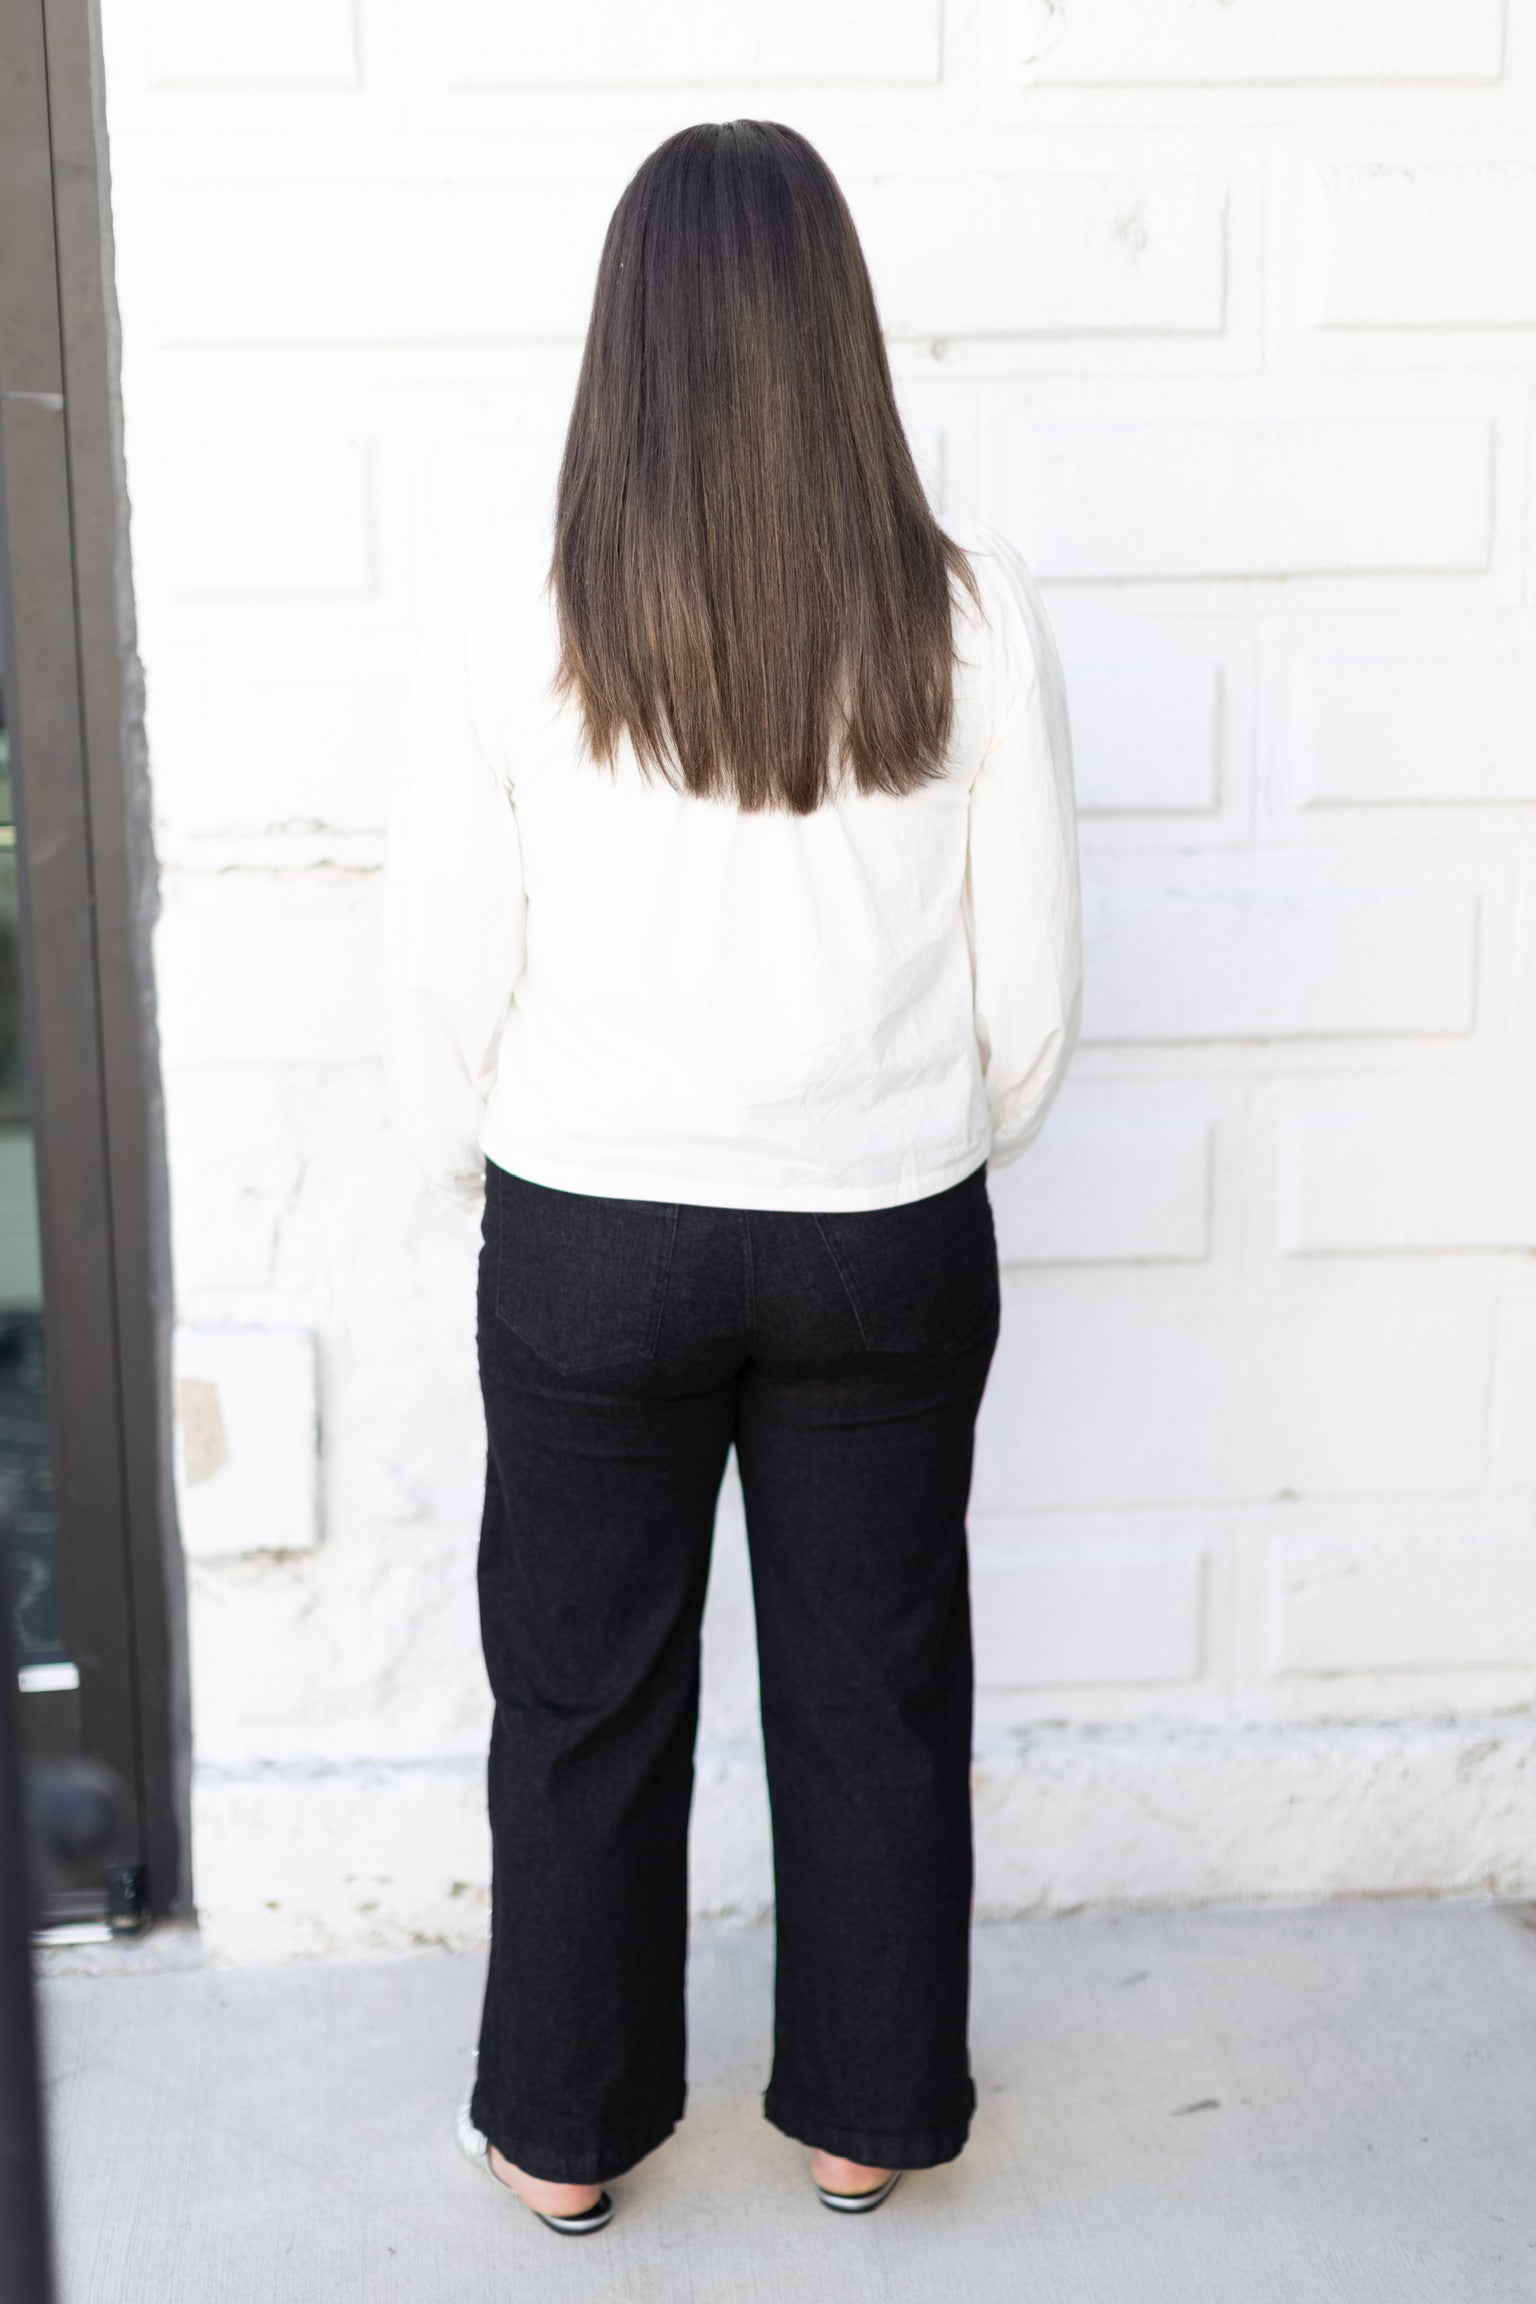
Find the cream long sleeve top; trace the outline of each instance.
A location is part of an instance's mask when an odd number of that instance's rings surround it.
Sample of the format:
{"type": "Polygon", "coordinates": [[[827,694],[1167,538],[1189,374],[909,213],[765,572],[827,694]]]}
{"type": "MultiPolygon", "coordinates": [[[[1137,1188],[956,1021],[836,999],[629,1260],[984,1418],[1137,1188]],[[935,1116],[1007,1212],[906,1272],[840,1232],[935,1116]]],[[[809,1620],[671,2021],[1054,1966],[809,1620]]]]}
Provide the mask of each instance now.
{"type": "Polygon", "coordinates": [[[1080,1000],[1080,913],[1070,746],[1061,669],[1036,589],[1018,554],[990,531],[953,529],[976,574],[981,605],[957,601],[955,722],[944,774],[898,798],[847,791],[810,815],[752,814],[680,792],[623,749],[611,770],[585,755],[577,712],[554,695],[557,644],[546,557],[511,538],[489,542],[461,591],[433,615],[411,691],[393,801],[386,867],[386,1050],[395,1112],[437,1181],[470,1204],[480,1195],[485,1159],[543,1186],[614,1197],[798,1211],[868,1210],[918,1199],[1019,1154],[1039,1129],[1074,1046],[1080,1000]]]}

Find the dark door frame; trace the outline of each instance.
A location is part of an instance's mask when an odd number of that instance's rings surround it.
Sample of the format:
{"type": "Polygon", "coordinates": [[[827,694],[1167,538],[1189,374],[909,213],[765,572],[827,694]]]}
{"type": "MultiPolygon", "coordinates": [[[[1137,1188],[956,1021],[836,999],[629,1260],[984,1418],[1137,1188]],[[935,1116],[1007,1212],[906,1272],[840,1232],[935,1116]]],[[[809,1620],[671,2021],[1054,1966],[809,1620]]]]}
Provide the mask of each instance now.
{"type": "Polygon", "coordinates": [[[81,1674],[78,1695],[24,1697],[24,1706],[56,1706],[49,1737],[112,1764],[133,1788],[131,1861],[142,1867],[147,1910],[163,1916],[190,1911],[184,1587],[170,1483],[168,1204],[149,937],[157,899],[129,565],[100,37],[95,0],[0,0],[0,544],[8,570],[5,657],[11,713],[29,1072],[37,1157],[61,1597],[67,1646],[81,1674]]]}

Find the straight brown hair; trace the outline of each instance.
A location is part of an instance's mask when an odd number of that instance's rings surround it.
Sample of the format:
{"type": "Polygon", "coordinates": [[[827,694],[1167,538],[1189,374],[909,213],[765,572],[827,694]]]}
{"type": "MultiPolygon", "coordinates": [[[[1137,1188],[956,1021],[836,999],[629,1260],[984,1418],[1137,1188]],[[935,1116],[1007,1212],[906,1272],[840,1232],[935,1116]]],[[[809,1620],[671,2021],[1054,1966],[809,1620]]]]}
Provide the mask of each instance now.
{"type": "Polygon", "coordinates": [[[953,717],[952,580],[976,593],[969,566],[930,512],[897,411],[872,288],[852,218],[832,172],[805,138],[776,122],[742,121],[684,129],[648,156],[622,195],[608,228],[559,482],[552,581],[560,631],[559,690],[577,703],[592,756],[611,765],[626,734],[642,766],[697,795],[731,799],[743,810],[814,811],[847,773],[861,793],[902,794],[941,772],[953,717]]]}

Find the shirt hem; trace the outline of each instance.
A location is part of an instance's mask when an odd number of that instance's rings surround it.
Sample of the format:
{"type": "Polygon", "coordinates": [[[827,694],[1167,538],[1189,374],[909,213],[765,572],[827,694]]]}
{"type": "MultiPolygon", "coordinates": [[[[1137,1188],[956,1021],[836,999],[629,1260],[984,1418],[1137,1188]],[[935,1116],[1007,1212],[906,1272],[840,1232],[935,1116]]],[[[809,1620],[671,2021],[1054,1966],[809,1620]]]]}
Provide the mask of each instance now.
{"type": "Polygon", "coordinates": [[[485,1156],[505,1171],[545,1188],[604,1198],[783,1213],[859,1213],[900,1206],[931,1197],[965,1180],[988,1160],[986,1140],[970,1145],[957,1157],[898,1180],[841,1182],[831,1177],[793,1179],[731,1173],[719,1166],[709,1169],[667,1167],[643,1173],[631,1163],[575,1162],[550,1151],[483,1139],[485,1156]]]}

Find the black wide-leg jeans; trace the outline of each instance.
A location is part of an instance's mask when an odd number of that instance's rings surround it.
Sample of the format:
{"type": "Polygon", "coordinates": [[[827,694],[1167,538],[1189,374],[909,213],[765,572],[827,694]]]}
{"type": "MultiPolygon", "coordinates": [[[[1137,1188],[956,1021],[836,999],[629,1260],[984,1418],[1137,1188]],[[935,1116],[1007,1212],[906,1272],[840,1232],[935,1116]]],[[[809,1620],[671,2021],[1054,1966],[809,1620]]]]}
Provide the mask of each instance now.
{"type": "Polygon", "coordinates": [[[685,2094],[686,1848],[700,1677],[700,1629],[717,1495],[733,1443],[746,1499],[778,1899],[775,2045],[766,2116],[790,2137],[874,2167],[933,2166],[962,2150],[975,2101],[967,2054],[970,1919],[972,1664],[965,1519],[977,1412],[997,1333],[999,1274],[984,1175],[894,1210],[814,1215],[614,1200],[541,1188],[490,1166],[480,1272],[479,1345],[489,1453],[478,1583],[484,1648],[495,1705],[488,1780],[493,1849],[492,1936],[472,2117],[513,2164],[540,2178],[584,2183],[619,2175],[668,2136],[685,2094]]]}

